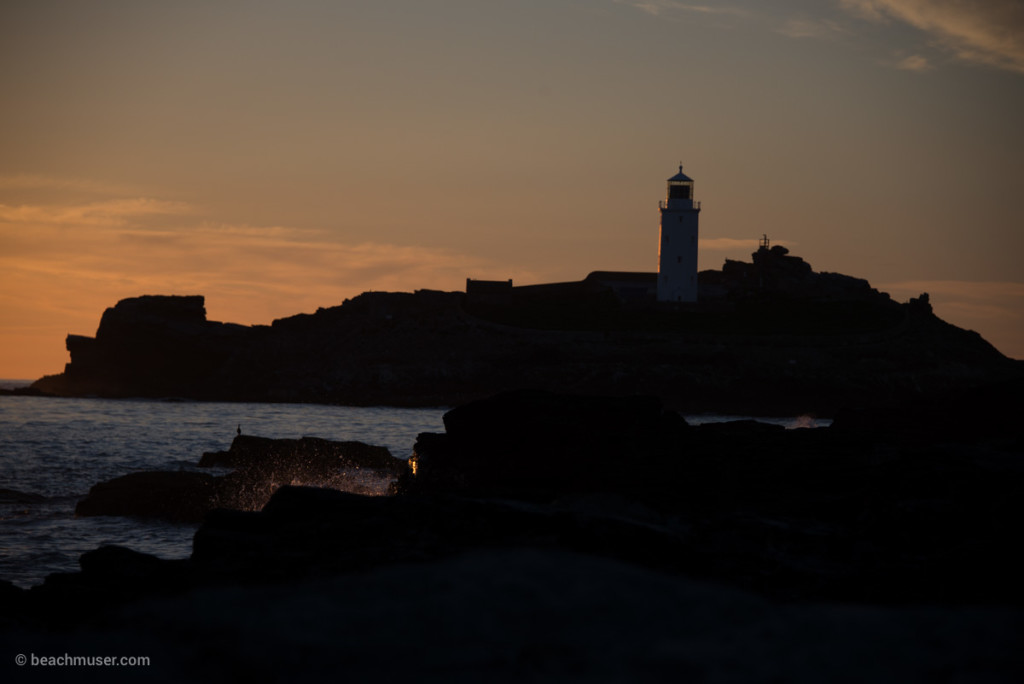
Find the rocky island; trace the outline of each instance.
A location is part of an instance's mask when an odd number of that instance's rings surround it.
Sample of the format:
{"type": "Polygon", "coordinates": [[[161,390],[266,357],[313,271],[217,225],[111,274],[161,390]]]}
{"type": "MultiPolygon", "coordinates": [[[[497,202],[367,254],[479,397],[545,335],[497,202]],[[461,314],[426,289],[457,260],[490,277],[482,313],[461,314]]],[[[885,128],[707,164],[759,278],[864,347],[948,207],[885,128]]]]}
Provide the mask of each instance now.
{"type": "Polygon", "coordinates": [[[469,282],[466,292],[364,293],[337,306],[278,320],[267,326],[244,326],[207,321],[202,296],[145,296],[124,300],[104,313],[95,337],[69,335],[66,343],[72,359],[62,374],[38,379],[31,391],[64,396],[175,397],[216,400],[311,402],[357,405],[429,406],[452,405],[517,388],[616,395],[651,394],[678,409],[762,415],[812,413],[831,416],[841,406],[883,403],[896,406],[931,395],[985,386],[1022,375],[1022,363],[1005,357],[975,333],[947,324],[932,313],[927,294],[900,304],[859,278],[813,271],[810,265],[777,246],[756,251],[751,262],[727,261],[721,270],[700,272],[701,298],[698,304],[666,305],[653,302],[648,275],[597,272],[578,282],[514,287],[509,283],[469,282]]]}

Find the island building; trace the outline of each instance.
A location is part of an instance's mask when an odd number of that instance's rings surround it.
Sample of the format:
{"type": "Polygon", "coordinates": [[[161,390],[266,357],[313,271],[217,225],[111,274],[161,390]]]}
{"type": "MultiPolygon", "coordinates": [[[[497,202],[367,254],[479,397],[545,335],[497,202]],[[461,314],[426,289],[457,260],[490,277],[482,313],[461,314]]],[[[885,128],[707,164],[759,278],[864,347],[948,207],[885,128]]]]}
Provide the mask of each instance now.
{"type": "Polygon", "coordinates": [[[611,291],[623,303],[637,305],[658,302],[678,304],[697,302],[699,288],[698,269],[698,220],[701,203],[694,201],[694,180],[683,173],[681,164],[678,172],[667,180],[666,198],[659,202],[660,229],[659,265],[657,273],[643,272],[594,271],[580,282],[544,284],[514,287],[511,279],[498,281],[467,278],[466,291],[473,301],[488,303],[509,301],[509,296],[530,295],[538,297],[587,296],[604,291],[611,291]]]}
{"type": "Polygon", "coordinates": [[[694,181],[684,173],[680,164],[678,173],[667,180],[667,198],[659,203],[660,215],[660,240],[657,288],[657,300],[661,302],[696,302],[698,297],[698,221],[701,203],[694,201],[694,181]]]}

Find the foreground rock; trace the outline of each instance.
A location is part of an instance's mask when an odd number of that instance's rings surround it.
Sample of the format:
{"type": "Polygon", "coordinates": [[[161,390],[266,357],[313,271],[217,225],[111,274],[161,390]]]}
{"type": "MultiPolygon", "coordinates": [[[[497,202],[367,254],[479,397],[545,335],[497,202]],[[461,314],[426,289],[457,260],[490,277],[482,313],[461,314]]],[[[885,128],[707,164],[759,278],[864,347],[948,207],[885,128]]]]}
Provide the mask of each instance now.
{"type": "Polygon", "coordinates": [[[75,512],[76,516],[132,516],[146,518],[158,518],[175,522],[199,522],[207,512],[218,506],[224,486],[224,480],[208,474],[182,471],[178,472],[145,472],[131,473],[93,486],[87,496],[76,504],[75,512]]]}
{"type": "Polygon", "coordinates": [[[718,580],[779,598],[871,602],[986,602],[1024,604],[1024,590],[1018,580],[1024,566],[1013,541],[1024,525],[1024,470],[1017,426],[993,421],[970,443],[940,427],[928,433],[910,417],[903,428],[869,429],[864,412],[842,416],[828,429],[788,430],[751,421],[691,426],[650,398],[609,399],[517,391],[464,406],[445,414],[446,434],[419,436],[411,470],[398,479],[395,497],[365,497],[327,489],[283,487],[258,511],[212,510],[196,535],[189,573],[192,579],[224,576],[255,581],[329,574],[395,562],[429,559],[483,547],[538,546],[609,556],[655,568],[718,580]]]}
{"type": "MultiPolygon", "coordinates": [[[[923,684],[936,681],[1019,682],[1024,672],[1019,642],[1024,630],[1019,612],[990,607],[880,607],[779,603],[740,591],[590,555],[530,549],[479,550],[429,563],[398,564],[369,571],[307,580],[289,584],[207,589],[135,603],[112,618],[78,631],[48,632],[30,629],[2,633],[9,653],[147,655],[153,662],[146,668],[91,668],[85,676],[129,678],[133,681],[398,681],[451,683],[510,682],[747,682],[923,684]]],[[[18,671],[7,661],[13,681],[36,681],[54,673],[18,671]]]]}
{"type": "MultiPolygon", "coordinates": [[[[1011,541],[1024,526],[1024,442],[1012,410],[996,408],[1004,402],[1000,395],[962,397],[960,412],[951,404],[920,407],[897,427],[891,420],[872,421],[864,410],[840,415],[830,429],[790,430],[750,421],[692,427],[647,398],[609,401],[519,391],[458,408],[445,415],[445,435],[421,434],[413,458],[416,475],[399,481],[402,490],[418,494],[513,498],[559,506],[570,500],[595,502],[610,494],[632,503],[622,511],[648,510],[639,520],[675,529],[676,541],[687,550],[670,562],[675,569],[728,581],[778,596],[863,601],[1022,601],[1024,592],[1014,577],[1024,569],[1011,541]],[[990,417],[981,431],[964,431],[953,424],[954,415],[966,420],[980,412],[990,417]]],[[[669,546],[663,539],[651,544],[652,550],[669,546]]]]}
{"type": "Polygon", "coordinates": [[[1024,662],[1016,645],[1024,636],[1024,562],[1015,548],[1024,525],[1024,449],[1014,411],[999,411],[994,395],[964,396],[961,414],[953,402],[917,407],[900,421],[882,420],[870,409],[842,413],[828,429],[788,430],[751,421],[692,426],[651,398],[599,398],[524,391],[495,396],[448,412],[445,433],[420,435],[411,470],[400,477],[393,496],[369,497],[323,488],[282,486],[259,511],[214,510],[198,529],[190,559],[169,562],[111,546],[83,555],[81,573],[55,575],[28,591],[0,585],[0,615],[15,643],[65,649],[105,640],[165,657],[161,672],[172,678],[215,680],[231,672],[224,659],[240,660],[251,676],[318,678],[387,673],[432,681],[512,681],[526,678],[651,681],[705,680],[868,681],[1020,681],[1024,662]],[[985,411],[992,417],[980,433],[951,428],[949,417],[985,411]]]}
{"type": "Polygon", "coordinates": [[[556,394],[542,391],[517,391],[466,404],[444,414],[445,434],[420,434],[412,458],[417,475],[400,483],[411,491],[513,496],[549,500],[560,494],[594,491],[611,491],[630,496],[636,488],[649,491],[667,472],[663,470],[682,456],[691,431],[681,416],[664,410],[660,401],[653,397],[592,397],[556,394]]]}

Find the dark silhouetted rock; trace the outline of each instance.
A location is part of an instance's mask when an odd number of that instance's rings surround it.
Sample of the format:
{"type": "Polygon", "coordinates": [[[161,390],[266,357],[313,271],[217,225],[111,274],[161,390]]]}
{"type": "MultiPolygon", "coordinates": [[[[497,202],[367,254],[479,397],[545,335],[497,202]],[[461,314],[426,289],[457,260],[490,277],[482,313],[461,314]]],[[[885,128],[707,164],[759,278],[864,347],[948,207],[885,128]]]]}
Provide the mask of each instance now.
{"type": "Polygon", "coordinates": [[[664,412],[660,401],[652,397],[593,397],[524,390],[501,394],[458,407],[444,414],[445,435],[420,435],[413,451],[417,477],[407,480],[414,491],[429,491],[439,488],[447,492],[510,493],[549,499],[568,492],[604,490],[614,483],[617,490],[627,489],[658,470],[658,462],[679,451],[687,425],[677,414],[664,412]]]}
{"type": "Polygon", "coordinates": [[[205,473],[180,471],[176,472],[147,472],[131,473],[93,486],[88,495],[77,504],[75,512],[79,516],[132,516],[163,519],[171,521],[188,522],[200,522],[207,512],[219,505],[221,496],[221,480],[205,473]]]}
{"type": "Polygon", "coordinates": [[[1023,375],[1022,364],[1006,358],[975,333],[944,323],[933,314],[926,295],[901,305],[860,278],[813,271],[808,263],[778,247],[756,252],[752,263],[728,261],[722,270],[700,273],[701,303],[684,307],[659,307],[654,301],[616,295],[616,274],[596,274],[580,282],[504,288],[478,296],[455,292],[365,293],[336,306],[251,327],[206,321],[202,297],[143,297],[124,300],[104,313],[96,338],[68,335],[71,360],[62,374],[39,379],[32,390],[61,395],[148,396],[230,400],[315,402],[357,405],[456,405],[511,389],[534,387],[562,393],[659,396],[669,406],[689,410],[765,415],[832,414],[844,405],[885,403],[894,406],[940,393],[955,393],[1023,375]]]}
{"type": "Polygon", "coordinates": [[[712,580],[778,601],[959,606],[982,604],[1012,608],[1017,616],[1024,605],[1023,564],[1016,542],[1024,525],[1024,470],[1012,411],[974,441],[957,432],[924,429],[929,420],[947,420],[953,405],[929,413],[923,407],[904,429],[895,424],[873,425],[869,413],[852,413],[829,428],[789,430],[752,421],[690,426],[652,399],[556,395],[546,391],[518,391],[450,410],[445,433],[420,435],[414,471],[404,475],[392,496],[367,497],[325,488],[286,486],[276,489],[259,511],[212,509],[196,533],[190,560],[163,561],[125,550],[102,549],[82,558],[82,572],[52,575],[30,592],[7,591],[13,601],[0,614],[15,625],[82,625],[139,598],[204,588],[215,597],[224,585],[289,588],[342,576],[357,577],[410,562],[428,568],[466,554],[523,549],[614,559],[673,576],[712,580]]]}
{"type": "Polygon", "coordinates": [[[374,494],[385,492],[388,481],[408,470],[407,462],[392,456],[387,448],[352,441],[339,442],[316,438],[278,439],[239,435],[233,441],[229,451],[203,453],[199,466],[232,468],[233,472],[221,476],[186,471],[134,473],[95,485],[76,507],[76,516],[109,515],[154,518],[180,522],[199,522],[213,509],[259,510],[280,486],[296,483],[374,494]]]}
{"type": "MultiPolygon", "coordinates": [[[[925,413],[897,430],[855,426],[844,420],[829,429],[791,430],[749,420],[689,427],[648,401],[557,396],[542,392],[515,392],[454,409],[445,416],[446,434],[420,434],[413,459],[415,474],[401,479],[397,490],[420,495],[492,496],[556,505],[568,495],[604,493],[622,497],[668,519],[683,521],[685,553],[674,568],[782,596],[852,600],[961,600],[968,595],[985,600],[1024,596],[1011,576],[1024,568],[1007,544],[1008,535],[1024,523],[1024,473],[1015,442],[1005,438],[1013,417],[1007,415],[972,444],[946,440],[963,435],[940,428],[927,433],[925,413]]],[[[951,406],[930,415],[941,422],[952,419],[951,406]]]]}
{"type": "Polygon", "coordinates": [[[103,313],[95,338],[68,334],[67,347],[72,359],[62,375],[45,377],[33,385],[36,389],[59,394],[113,396],[180,397],[207,398],[207,381],[233,355],[233,348],[258,333],[259,329],[207,321],[203,296],[147,296],[124,299],[103,313]]]}
{"type": "Polygon", "coordinates": [[[144,554],[122,546],[106,545],[85,553],[80,557],[81,577],[97,594],[107,594],[119,601],[123,601],[140,597],[172,593],[185,587],[189,576],[181,570],[186,564],[182,561],[168,561],[149,554],[144,554]]]}
{"type": "Polygon", "coordinates": [[[375,446],[356,441],[334,441],[318,438],[303,437],[297,440],[268,438],[244,435],[239,435],[233,441],[229,451],[204,453],[199,463],[199,467],[223,467],[271,472],[278,471],[294,477],[310,477],[323,476],[334,472],[340,468],[365,468],[397,474],[404,472],[407,467],[406,461],[392,456],[386,447],[375,446]]]}

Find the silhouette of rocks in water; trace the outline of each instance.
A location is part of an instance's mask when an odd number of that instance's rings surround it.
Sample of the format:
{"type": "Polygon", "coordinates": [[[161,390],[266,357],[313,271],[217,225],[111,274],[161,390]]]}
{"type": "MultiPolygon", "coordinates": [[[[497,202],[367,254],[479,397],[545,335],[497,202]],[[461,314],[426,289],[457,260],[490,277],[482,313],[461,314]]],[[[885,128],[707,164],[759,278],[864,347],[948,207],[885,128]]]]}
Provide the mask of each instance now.
{"type": "Polygon", "coordinates": [[[274,439],[239,434],[234,439],[229,451],[204,453],[199,462],[200,467],[233,468],[233,472],[223,475],[183,471],[174,472],[156,471],[128,474],[93,486],[88,495],[77,504],[75,514],[81,516],[111,515],[156,518],[177,522],[201,522],[210,511],[219,508],[250,510],[261,508],[279,486],[296,482],[336,487],[364,493],[382,493],[388,481],[408,469],[406,461],[393,457],[386,448],[355,441],[339,442],[316,438],[274,439]]]}
{"type": "MultiPolygon", "coordinates": [[[[678,676],[680,667],[725,668],[711,654],[735,644],[736,630],[759,629],[739,660],[757,660],[773,676],[791,678],[800,673],[779,661],[787,639],[799,637],[801,664],[809,648],[846,656],[875,648],[882,626],[887,644],[903,644],[885,659],[903,679],[930,680],[939,661],[949,677],[1013,679],[1024,673],[1017,642],[1024,633],[1023,562],[1015,551],[1024,520],[1024,450],[1015,412],[1001,408],[1003,397],[983,394],[917,406],[900,420],[869,409],[840,413],[829,428],[789,430],[752,421],[692,426],[654,399],[567,395],[519,390],[461,406],[445,415],[445,433],[419,435],[411,469],[401,475],[393,496],[369,497],[321,488],[281,486],[259,511],[209,511],[187,560],[167,561],[110,546],[83,555],[81,573],[56,574],[28,592],[0,583],[0,626],[19,644],[57,626],[89,628],[45,641],[62,649],[81,644],[76,633],[146,644],[192,678],[212,663],[194,641],[212,623],[218,633],[253,630],[243,658],[266,674],[324,673],[285,658],[285,651],[332,654],[340,640],[351,655],[372,650],[382,634],[415,640],[420,659],[402,672],[419,673],[430,663],[444,663],[445,678],[470,673],[493,681],[514,673],[594,673],[595,662],[635,681],[678,676]],[[254,626],[253,604],[293,625],[316,606],[325,612],[301,632],[254,626]],[[680,660],[644,645],[651,627],[659,643],[672,643],[688,655],[680,660]],[[951,416],[989,416],[982,429],[962,430],[948,425],[951,416]],[[536,655],[538,628],[557,651],[536,655]],[[498,642],[518,653],[506,662],[491,649],[498,642]],[[575,628],[593,637],[567,646],[575,628]],[[624,659],[605,653],[621,646],[634,655],[624,659]],[[843,644],[821,645],[834,632],[843,644]]],[[[231,452],[206,457],[214,463],[260,462],[278,441],[246,438],[231,452]]],[[[836,666],[844,677],[870,674],[877,663],[855,658],[836,666]]],[[[826,658],[805,680],[840,674],[826,658]]],[[[356,655],[346,673],[366,671],[356,655]]]]}
{"type": "Polygon", "coordinates": [[[203,297],[142,297],[124,300],[105,312],[95,338],[68,336],[71,359],[63,374],[37,380],[32,391],[69,395],[187,397],[205,399],[320,402],[359,405],[454,405],[509,389],[533,387],[554,391],[612,395],[652,394],[678,409],[763,415],[832,414],[844,405],[884,403],[895,406],[940,392],[958,392],[1022,374],[1021,363],[1005,358],[978,335],[943,322],[933,314],[926,295],[900,305],[859,278],[813,271],[807,263],[777,247],[755,253],[753,263],[727,261],[722,270],[701,272],[701,304],[666,308],[618,297],[614,288],[597,273],[578,283],[505,288],[501,293],[469,296],[459,292],[365,293],[338,306],[251,327],[206,321],[203,297]]]}
{"type": "Polygon", "coordinates": [[[273,473],[279,470],[287,475],[315,477],[329,474],[340,468],[367,468],[398,475],[407,469],[406,461],[392,456],[386,447],[375,446],[356,441],[335,441],[318,438],[304,437],[300,439],[276,439],[238,434],[233,441],[229,451],[204,453],[199,462],[199,467],[225,467],[264,471],[273,473]]]}
{"type": "MultiPolygon", "coordinates": [[[[400,476],[392,497],[366,497],[323,489],[281,487],[258,513],[218,510],[208,513],[195,541],[192,569],[217,568],[238,577],[285,577],[435,557],[479,547],[534,545],[605,555],[661,569],[721,580],[777,597],[872,602],[941,601],[989,601],[1019,603],[1024,595],[1016,578],[1024,567],[1012,541],[1024,520],[1022,445],[1016,424],[992,419],[982,434],[921,430],[929,413],[924,407],[903,426],[872,424],[863,412],[839,417],[830,428],[792,430],[750,421],[692,426],[651,398],[602,398],[520,390],[452,409],[445,417],[446,433],[420,435],[410,469],[400,476]]],[[[239,455],[263,443],[273,449],[276,442],[243,437],[239,455]]],[[[945,421],[943,409],[931,414],[945,421]]]]}
{"type": "Polygon", "coordinates": [[[101,515],[157,518],[175,522],[200,522],[208,511],[216,507],[220,501],[224,480],[208,474],[183,471],[173,472],[157,472],[131,473],[94,485],[85,498],[78,502],[75,509],[76,516],[88,517],[101,515]]]}

